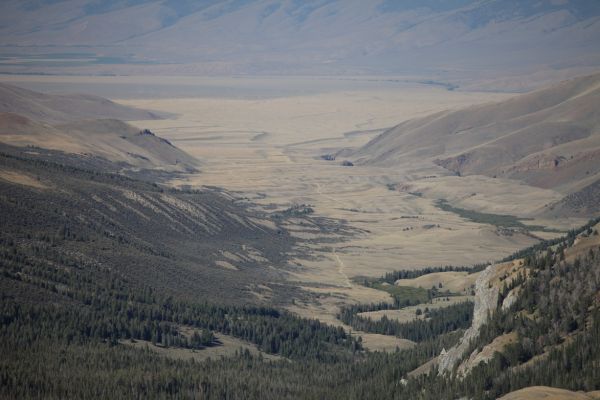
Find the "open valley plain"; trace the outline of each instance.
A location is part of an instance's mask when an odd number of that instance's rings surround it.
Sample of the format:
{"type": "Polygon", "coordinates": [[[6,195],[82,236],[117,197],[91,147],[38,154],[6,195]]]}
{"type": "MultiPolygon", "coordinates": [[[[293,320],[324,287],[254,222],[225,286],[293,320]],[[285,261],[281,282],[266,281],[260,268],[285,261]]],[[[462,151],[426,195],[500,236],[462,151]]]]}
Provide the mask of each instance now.
{"type": "MultiPolygon", "coordinates": [[[[462,265],[496,261],[539,240],[555,237],[566,227],[581,225],[586,219],[532,219],[547,204],[560,200],[562,195],[554,190],[538,188],[507,179],[494,179],[479,175],[460,177],[425,158],[410,157],[394,168],[365,165],[344,165],[345,155],[392,127],[406,120],[442,111],[501,101],[515,95],[510,93],[462,92],[400,79],[336,78],[203,78],[167,77],[158,82],[153,78],[101,77],[20,77],[1,79],[32,89],[51,91],[86,91],[105,95],[122,104],[160,112],[169,118],[133,121],[133,125],[154,132],[200,160],[199,172],[180,176],[170,182],[173,186],[221,187],[268,210],[277,211],[294,210],[327,221],[328,229],[309,225],[302,220],[287,219],[285,229],[302,240],[303,247],[285,267],[288,281],[303,290],[301,298],[291,300],[286,307],[301,316],[314,317],[331,324],[344,325],[336,318],[340,305],[391,301],[388,293],[354,283],[357,277],[377,277],[391,271],[429,266],[462,265]],[[506,229],[493,224],[466,218],[440,207],[439,200],[480,213],[525,218],[531,229],[506,229]],[[129,89],[125,97],[123,86],[129,89]]],[[[364,345],[374,349],[402,347],[403,339],[363,333],[364,345]]],[[[240,255],[225,252],[218,265],[234,269],[240,255]]]]}

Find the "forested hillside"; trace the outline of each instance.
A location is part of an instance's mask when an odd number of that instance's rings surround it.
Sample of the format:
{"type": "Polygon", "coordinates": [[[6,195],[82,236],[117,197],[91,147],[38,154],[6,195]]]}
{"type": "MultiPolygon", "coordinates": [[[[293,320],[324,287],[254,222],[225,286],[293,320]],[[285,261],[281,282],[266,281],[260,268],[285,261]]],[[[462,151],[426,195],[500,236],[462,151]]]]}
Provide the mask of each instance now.
{"type": "MultiPolygon", "coordinates": [[[[279,229],[272,217],[248,211],[244,205],[225,193],[217,190],[187,191],[172,189],[112,172],[120,170],[120,166],[98,158],[74,155],[34,148],[25,149],[3,146],[0,153],[0,191],[0,204],[3,222],[2,237],[15,258],[33,266],[33,271],[40,274],[39,267],[50,268],[62,274],[81,271],[91,278],[108,273],[139,287],[146,285],[161,289],[164,294],[177,294],[181,297],[212,298],[229,302],[247,302],[252,283],[277,281],[278,271],[266,265],[282,265],[293,241],[285,230],[279,229]],[[219,265],[235,255],[240,259],[235,269],[228,269],[219,265]]],[[[157,179],[150,171],[148,179],[157,179]]]]}
{"type": "MultiPolygon", "coordinates": [[[[364,330],[407,337],[418,343],[413,348],[386,353],[364,351],[359,338],[345,331],[262,304],[252,292],[252,283],[270,281],[273,299],[284,302],[291,289],[278,279],[277,272],[250,257],[235,270],[218,266],[223,248],[241,255],[240,242],[258,251],[276,266],[293,242],[284,229],[269,229],[256,221],[269,215],[258,216],[218,191],[180,191],[117,174],[97,171],[94,162],[54,152],[3,147],[0,203],[3,222],[0,250],[1,325],[0,398],[158,398],[171,397],[276,399],[289,398],[372,399],[391,398],[455,399],[463,396],[492,399],[519,388],[534,385],[549,385],[578,390],[600,389],[600,298],[600,253],[597,221],[565,238],[542,244],[516,255],[522,259],[522,272],[501,287],[497,311],[493,313],[469,351],[485,348],[499,336],[513,334],[516,340],[498,350],[489,362],[473,366],[464,376],[455,370],[442,375],[410,373],[455,344],[471,321],[472,304],[466,303],[438,311],[426,311],[425,319],[403,324],[356,319],[354,309],[345,309],[343,318],[364,330]],[[256,345],[263,352],[284,357],[272,362],[244,351],[233,357],[199,362],[164,357],[152,349],[185,349],[197,352],[220,344],[215,333],[230,335],[256,345]],[[147,350],[129,345],[136,342],[147,343],[147,350]],[[509,296],[516,298],[509,307],[503,306],[509,296]]],[[[424,297],[452,296],[445,291],[431,289],[424,297]]],[[[398,272],[381,280],[415,275],[398,272]]],[[[405,307],[412,302],[397,301],[393,307],[405,307]]],[[[376,309],[379,305],[362,305],[363,309],[376,309]]],[[[287,217],[280,212],[274,222],[287,217]]]]}
{"type": "Polygon", "coordinates": [[[456,398],[462,395],[477,399],[495,399],[509,392],[528,386],[550,386],[576,390],[592,391],[600,389],[600,242],[598,234],[598,219],[591,223],[577,236],[573,235],[561,242],[538,251],[530,251],[523,260],[523,271],[514,278],[506,281],[499,293],[497,309],[492,313],[476,340],[470,343],[470,348],[465,354],[466,358],[490,346],[500,337],[513,336],[517,339],[503,346],[496,347],[492,357],[488,362],[472,365],[469,373],[455,371],[441,378],[433,375],[422,379],[422,384],[430,390],[448,394],[446,398],[456,398]]]}

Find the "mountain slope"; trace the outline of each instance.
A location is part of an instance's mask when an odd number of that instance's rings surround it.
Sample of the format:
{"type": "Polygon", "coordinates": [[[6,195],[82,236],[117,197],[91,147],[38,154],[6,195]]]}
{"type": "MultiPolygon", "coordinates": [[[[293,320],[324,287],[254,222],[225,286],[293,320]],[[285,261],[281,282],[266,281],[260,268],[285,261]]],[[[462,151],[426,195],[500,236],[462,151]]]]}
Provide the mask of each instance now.
{"type": "Polygon", "coordinates": [[[559,84],[498,103],[480,105],[457,111],[443,112],[417,119],[407,121],[389,130],[354,152],[353,158],[362,164],[389,166],[416,160],[430,160],[459,175],[483,175],[521,180],[531,185],[558,190],[567,193],[578,191],[600,178],[600,74],[567,80],[559,84]]]}
{"type": "MultiPolygon", "coordinates": [[[[0,144],[0,206],[3,229],[1,242],[11,239],[23,244],[22,250],[27,253],[25,242],[40,243],[49,240],[47,248],[41,253],[28,255],[29,260],[46,261],[49,267],[77,265],[81,272],[93,275],[108,268],[137,287],[151,286],[164,292],[198,300],[218,299],[228,303],[252,301],[256,298],[249,291],[253,284],[279,280],[277,272],[267,268],[265,263],[278,266],[285,259],[284,252],[290,250],[292,240],[274,223],[267,227],[269,218],[247,210],[233,202],[228,194],[215,191],[187,191],[169,190],[152,183],[132,179],[109,171],[120,168],[100,159],[92,160],[51,150],[18,148],[0,144]],[[234,254],[237,260],[235,268],[227,269],[218,264],[228,260],[226,254],[234,254]]],[[[28,282],[22,282],[10,289],[2,288],[3,295],[15,292],[19,286],[28,286],[28,282]]]]}
{"type": "Polygon", "coordinates": [[[72,153],[92,155],[138,169],[157,169],[181,172],[194,170],[198,164],[197,160],[179,149],[166,140],[156,136],[151,131],[138,129],[120,120],[142,120],[159,118],[158,114],[121,105],[100,97],[76,94],[62,95],[52,95],[26,90],[13,86],[0,84],[0,142],[16,146],[33,146],[72,153]]]}
{"type": "Polygon", "coordinates": [[[168,141],[157,136],[147,129],[141,130],[121,121],[112,119],[101,119],[97,120],[81,121],[56,126],[57,129],[67,135],[74,141],[82,144],[89,153],[101,156],[113,161],[123,161],[141,168],[158,168],[177,171],[193,171],[198,164],[198,160],[176,147],[168,141]]]}
{"type": "Polygon", "coordinates": [[[9,112],[19,114],[33,120],[44,123],[53,124],[62,122],[89,119],[102,119],[107,118],[125,120],[145,120],[162,118],[159,114],[118,104],[101,97],[84,94],[49,94],[32,91],[8,84],[0,83],[0,113],[9,112]]]}

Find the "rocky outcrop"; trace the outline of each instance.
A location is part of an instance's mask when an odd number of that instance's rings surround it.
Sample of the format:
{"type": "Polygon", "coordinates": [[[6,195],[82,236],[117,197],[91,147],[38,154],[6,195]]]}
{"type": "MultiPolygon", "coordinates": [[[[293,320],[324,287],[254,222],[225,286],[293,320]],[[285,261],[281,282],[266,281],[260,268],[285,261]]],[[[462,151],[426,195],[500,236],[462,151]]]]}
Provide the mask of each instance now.
{"type": "Polygon", "coordinates": [[[507,294],[502,303],[501,308],[504,311],[510,309],[511,306],[517,301],[520,290],[518,287],[513,289],[507,294]]]}
{"type": "Polygon", "coordinates": [[[445,159],[438,159],[434,161],[434,163],[457,174],[462,174],[465,168],[469,166],[472,160],[472,154],[462,154],[458,156],[454,157],[450,157],[445,159]]]}
{"type": "Polygon", "coordinates": [[[490,265],[481,273],[475,284],[475,296],[473,321],[471,327],[466,330],[463,336],[455,346],[444,352],[438,357],[438,371],[440,374],[452,370],[457,363],[462,359],[469,346],[470,342],[478,336],[481,326],[486,322],[488,315],[496,309],[498,301],[499,290],[492,282],[500,265],[490,265]]]}
{"type": "Polygon", "coordinates": [[[502,352],[502,351],[506,345],[513,343],[517,340],[517,336],[515,332],[514,332],[496,337],[491,343],[485,346],[480,350],[476,349],[459,365],[457,372],[459,376],[464,376],[474,367],[478,365],[482,362],[487,363],[493,358],[496,352],[502,352]]]}

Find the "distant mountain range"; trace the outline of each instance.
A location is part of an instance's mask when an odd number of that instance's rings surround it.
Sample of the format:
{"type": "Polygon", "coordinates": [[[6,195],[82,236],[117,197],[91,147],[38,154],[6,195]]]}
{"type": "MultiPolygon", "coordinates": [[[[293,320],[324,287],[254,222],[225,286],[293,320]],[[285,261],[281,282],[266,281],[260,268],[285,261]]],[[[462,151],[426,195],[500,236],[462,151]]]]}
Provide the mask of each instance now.
{"type": "Polygon", "coordinates": [[[527,88],[532,79],[541,82],[588,71],[600,66],[600,2],[584,0],[548,0],[532,1],[478,0],[373,1],[345,0],[282,1],[266,0],[108,0],[6,0],[0,6],[0,72],[33,73],[140,73],[235,74],[399,74],[436,77],[467,85],[475,78],[491,87],[527,88]]]}

